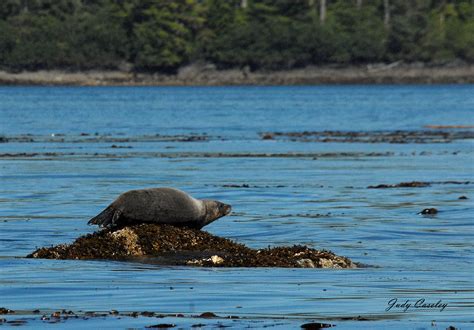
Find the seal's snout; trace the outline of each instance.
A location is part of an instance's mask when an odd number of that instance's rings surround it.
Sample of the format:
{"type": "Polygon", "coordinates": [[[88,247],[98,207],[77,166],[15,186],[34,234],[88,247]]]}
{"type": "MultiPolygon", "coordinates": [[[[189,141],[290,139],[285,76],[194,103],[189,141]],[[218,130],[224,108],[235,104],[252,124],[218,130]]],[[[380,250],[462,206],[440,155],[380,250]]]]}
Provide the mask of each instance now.
{"type": "Polygon", "coordinates": [[[222,203],[221,207],[221,211],[224,216],[230,214],[232,209],[231,205],[226,204],[222,203]]]}
{"type": "Polygon", "coordinates": [[[227,215],[231,212],[231,205],[226,204],[219,201],[213,200],[203,200],[204,204],[206,208],[206,212],[205,217],[203,221],[205,222],[205,225],[210,223],[218,219],[227,215]]]}

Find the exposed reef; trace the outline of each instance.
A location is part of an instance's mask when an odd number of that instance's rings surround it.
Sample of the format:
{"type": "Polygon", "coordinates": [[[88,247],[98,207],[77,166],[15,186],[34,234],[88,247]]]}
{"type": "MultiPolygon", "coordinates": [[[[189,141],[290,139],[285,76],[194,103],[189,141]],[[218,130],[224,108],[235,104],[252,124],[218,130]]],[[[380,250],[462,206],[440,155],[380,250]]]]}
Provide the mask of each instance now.
{"type": "Polygon", "coordinates": [[[88,259],[133,260],[157,264],[220,267],[260,267],[315,268],[356,268],[356,264],[349,259],[324,250],[319,251],[305,246],[279,247],[260,249],[252,249],[228,239],[212,235],[204,231],[187,228],[180,228],[169,225],[142,224],[123,228],[115,231],[107,229],[80,237],[71,244],[63,244],[51,247],[40,248],[26,257],[33,258],[56,259],[88,259]]]}
{"type": "MultiPolygon", "coordinates": [[[[428,187],[432,185],[438,184],[439,185],[467,185],[472,183],[469,181],[434,181],[430,182],[416,181],[412,181],[410,182],[403,182],[396,184],[383,184],[373,185],[366,187],[369,189],[375,189],[398,188],[419,188],[428,187]]],[[[466,196],[462,196],[460,197],[464,197],[466,196]]]]}
{"type": "MultiPolygon", "coordinates": [[[[433,143],[448,143],[455,140],[474,139],[474,131],[470,130],[459,131],[455,130],[398,130],[394,131],[313,131],[291,132],[264,132],[259,134],[262,140],[288,140],[298,142],[316,142],[329,143],[333,142],[344,143],[386,143],[399,144],[414,143],[418,144],[433,143]]],[[[470,126],[463,126],[466,130],[470,126]]]]}
{"type": "Polygon", "coordinates": [[[434,215],[438,213],[438,210],[435,208],[426,208],[422,210],[419,214],[426,215],[434,215]]]}

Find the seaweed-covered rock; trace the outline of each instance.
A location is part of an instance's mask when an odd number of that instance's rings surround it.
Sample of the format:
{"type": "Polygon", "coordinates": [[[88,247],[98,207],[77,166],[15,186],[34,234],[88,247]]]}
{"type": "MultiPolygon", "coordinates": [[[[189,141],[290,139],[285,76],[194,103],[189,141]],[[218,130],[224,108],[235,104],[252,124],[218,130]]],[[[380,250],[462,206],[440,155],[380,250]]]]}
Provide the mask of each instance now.
{"type": "Polygon", "coordinates": [[[162,264],[219,267],[288,267],[311,268],[356,268],[355,264],[348,258],[336,255],[329,251],[320,251],[305,246],[277,247],[257,250],[221,237],[215,236],[203,231],[183,227],[179,228],[169,225],[141,224],[114,231],[107,229],[80,237],[71,244],[63,244],[48,248],[44,246],[26,257],[33,258],[58,259],[97,259],[120,260],[136,260],[162,264]]]}
{"type": "Polygon", "coordinates": [[[426,215],[434,215],[438,213],[438,210],[435,208],[426,208],[422,210],[419,214],[426,215]]]}
{"type": "Polygon", "coordinates": [[[404,188],[423,187],[428,187],[432,184],[428,182],[414,181],[410,181],[412,182],[403,182],[396,184],[381,184],[374,186],[369,186],[366,188],[373,189],[394,188],[404,188]]]}

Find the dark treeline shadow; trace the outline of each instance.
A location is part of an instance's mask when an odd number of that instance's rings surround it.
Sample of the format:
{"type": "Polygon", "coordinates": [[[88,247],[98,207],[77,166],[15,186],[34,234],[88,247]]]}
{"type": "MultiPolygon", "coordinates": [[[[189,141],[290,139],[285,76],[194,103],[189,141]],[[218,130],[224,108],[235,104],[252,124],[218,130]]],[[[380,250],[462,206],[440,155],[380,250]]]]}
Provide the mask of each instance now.
{"type": "Polygon", "coordinates": [[[395,61],[436,63],[440,64],[456,60],[474,62],[474,5],[472,1],[386,0],[127,0],[1,0],[0,5],[0,69],[12,71],[50,69],[84,70],[91,69],[106,69],[174,73],[180,67],[197,61],[211,63],[218,69],[245,68],[252,70],[277,70],[324,64],[346,65],[395,61]]]}

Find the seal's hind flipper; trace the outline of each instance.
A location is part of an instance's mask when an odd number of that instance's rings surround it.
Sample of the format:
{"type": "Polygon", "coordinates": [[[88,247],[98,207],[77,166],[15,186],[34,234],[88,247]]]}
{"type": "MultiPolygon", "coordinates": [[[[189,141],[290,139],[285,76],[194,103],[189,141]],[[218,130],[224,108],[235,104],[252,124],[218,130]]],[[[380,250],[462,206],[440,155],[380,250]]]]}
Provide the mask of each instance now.
{"type": "Polygon", "coordinates": [[[120,211],[110,206],[106,208],[106,209],[96,216],[89,220],[88,224],[91,225],[98,225],[101,227],[110,227],[116,225],[117,221],[120,217],[121,213],[120,211]]]}

